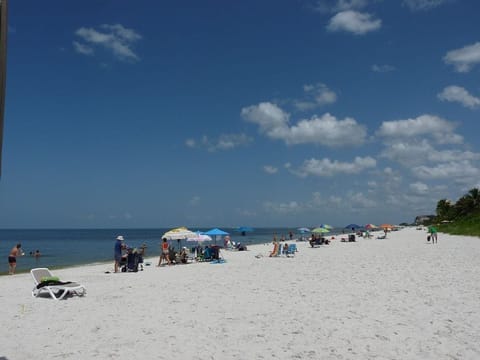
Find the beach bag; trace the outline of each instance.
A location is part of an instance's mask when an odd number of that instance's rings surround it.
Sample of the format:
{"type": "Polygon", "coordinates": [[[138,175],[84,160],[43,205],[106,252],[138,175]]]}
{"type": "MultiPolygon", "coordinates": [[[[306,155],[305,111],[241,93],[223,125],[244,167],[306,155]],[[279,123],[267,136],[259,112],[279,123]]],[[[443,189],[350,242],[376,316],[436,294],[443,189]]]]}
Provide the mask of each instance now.
{"type": "Polygon", "coordinates": [[[431,237],[429,234],[427,237],[427,241],[430,242],[431,237]]]}

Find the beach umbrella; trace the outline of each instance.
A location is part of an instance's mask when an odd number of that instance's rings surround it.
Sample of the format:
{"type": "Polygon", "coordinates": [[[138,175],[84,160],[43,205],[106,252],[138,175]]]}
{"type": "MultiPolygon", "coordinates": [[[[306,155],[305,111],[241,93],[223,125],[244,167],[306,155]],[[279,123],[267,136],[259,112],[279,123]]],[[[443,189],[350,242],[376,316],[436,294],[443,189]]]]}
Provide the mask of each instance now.
{"type": "Polygon", "coordinates": [[[354,230],[360,228],[361,228],[361,226],[356,224],[350,224],[345,226],[346,229],[350,229],[354,230]]]}
{"type": "Polygon", "coordinates": [[[330,230],[326,228],[322,227],[318,227],[310,231],[313,233],[316,234],[326,233],[330,232],[330,230]]]}
{"type": "Polygon", "coordinates": [[[298,231],[303,234],[303,233],[307,233],[311,231],[310,229],[305,227],[300,227],[302,228],[298,228],[297,231],[298,231]]]}
{"type": "Polygon", "coordinates": [[[175,228],[168,231],[162,235],[162,239],[165,238],[168,240],[179,240],[186,239],[190,237],[194,237],[198,234],[190,230],[185,227],[177,227],[179,228],[175,228]]]}
{"type": "Polygon", "coordinates": [[[189,242],[197,242],[212,241],[212,239],[209,235],[203,234],[197,231],[196,236],[187,238],[186,241],[189,242]]]}
{"type": "Polygon", "coordinates": [[[363,227],[365,227],[365,229],[369,230],[378,228],[376,225],[372,224],[367,224],[363,227]]]}
{"type": "Polygon", "coordinates": [[[196,236],[196,233],[190,230],[185,227],[177,227],[179,228],[175,228],[168,231],[162,235],[162,239],[165,238],[168,240],[177,240],[179,251],[181,244],[181,240],[186,240],[187,238],[196,236]]]}
{"type": "Polygon", "coordinates": [[[393,225],[389,224],[383,224],[379,226],[381,227],[379,228],[385,229],[389,229],[393,228],[393,225]]]}
{"type": "Polygon", "coordinates": [[[331,225],[326,224],[322,224],[321,223],[320,228],[324,228],[329,230],[333,228],[331,225]]]}
{"type": "Polygon", "coordinates": [[[213,229],[207,231],[202,234],[213,236],[216,245],[216,237],[219,236],[229,235],[229,233],[217,228],[213,228],[213,229]]]}

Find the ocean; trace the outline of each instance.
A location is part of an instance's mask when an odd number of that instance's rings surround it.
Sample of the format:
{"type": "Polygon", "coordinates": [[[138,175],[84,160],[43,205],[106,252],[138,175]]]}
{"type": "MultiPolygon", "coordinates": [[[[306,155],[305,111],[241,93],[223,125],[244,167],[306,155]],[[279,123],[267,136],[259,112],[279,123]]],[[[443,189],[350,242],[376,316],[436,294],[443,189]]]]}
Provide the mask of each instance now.
{"type": "MultiPolygon", "coordinates": [[[[17,272],[25,272],[36,267],[58,268],[105,262],[113,262],[113,258],[115,238],[119,235],[124,235],[125,243],[132,248],[140,247],[144,242],[147,246],[146,257],[160,255],[160,248],[161,236],[170,228],[161,228],[157,229],[56,229],[0,230],[0,252],[3,256],[3,266],[0,261],[0,275],[8,274],[8,255],[12,247],[21,242],[25,255],[17,258],[17,272]],[[40,251],[41,257],[31,256],[36,250],[40,251]]],[[[288,241],[290,231],[294,232],[294,238],[300,237],[295,228],[257,228],[243,236],[231,228],[221,228],[230,234],[232,240],[246,245],[253,244],[270,243],[274,233],[279,240],[283,234],[288,241]]],[[[197,244],[183,240],[179,242],[173,240],[171,244],[177,247],[186,246],[190,248],[197,244]]],[[[334,229],[327,235],[331,235],[341,232],[341,229],[334,229]]],[[[218,237],[216,243],[222,246],[224,241],[218,237]]],[[[206,231],[210,229],[191,229],[197,231],[206,231]]],[[[204,242],[203,244],[212,244],[213,242],[204,242]]]]}

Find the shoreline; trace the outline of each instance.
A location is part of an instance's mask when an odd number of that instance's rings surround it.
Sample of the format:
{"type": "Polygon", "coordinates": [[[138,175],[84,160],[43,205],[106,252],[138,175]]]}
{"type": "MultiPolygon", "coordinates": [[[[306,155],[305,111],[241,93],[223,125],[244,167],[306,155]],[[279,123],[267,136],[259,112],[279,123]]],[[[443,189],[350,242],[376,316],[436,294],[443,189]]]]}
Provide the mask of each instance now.
{"type": "Polygon", "coordinates": [[[2,305],[0,312],[5,325],[0,329],[0,336],[3,340],[0,355],[10,360],[36,357],[75,359],[128,359],[139,357],[162,359],[364,359],[371,358],[394,359],[480,359],[480,316],[477,303],[480,296],[479,267],[480,245],[476,238],[439,234],[438,245],[427,244],[425,232],[412,229],[389,233],[386,240],[362,239],[353,243],[345,243],[335,240],[330,245],[311,248],[307,242],[296,242],[299,251],[292,257],[268,258],[272,244],[250,245],[247,251],[223,251],[224,264],[201,263],[156,267],[157,256],[145,257],[153,264],[136,273],[104,273],[113,268],[113,262],[54,270],[53,274],[64,280],[76,281],[86,286],[87,295],[58,301],[30,296],[33,282],[29,273],[0,277],[2,305]],[[18,337],[22,337],[22,346],[18,346],[18,337]]]}

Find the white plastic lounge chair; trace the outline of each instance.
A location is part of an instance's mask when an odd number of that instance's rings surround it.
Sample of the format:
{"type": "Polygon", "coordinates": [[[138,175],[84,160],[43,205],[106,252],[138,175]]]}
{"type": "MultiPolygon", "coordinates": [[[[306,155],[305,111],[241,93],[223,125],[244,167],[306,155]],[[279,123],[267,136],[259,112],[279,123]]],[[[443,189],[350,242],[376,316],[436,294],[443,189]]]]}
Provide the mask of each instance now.
{"type": "Polygon", "coordinates": [[[86,288],[82,285],[78,283],[74,282],[63,282],[53,276],[48,268],[33,268],[31,272],[35,285],[32,291],[32,296],[37,297],[42,294],[46,293],[56,300],[60,300],[64,298],[69,294],[73,295],[84,296],[86,293],[86,288]]]}

